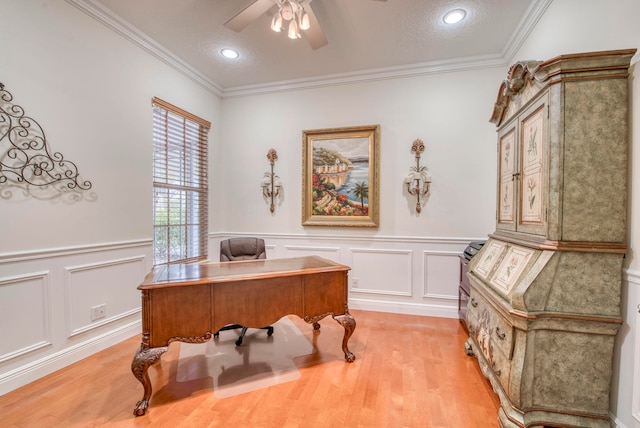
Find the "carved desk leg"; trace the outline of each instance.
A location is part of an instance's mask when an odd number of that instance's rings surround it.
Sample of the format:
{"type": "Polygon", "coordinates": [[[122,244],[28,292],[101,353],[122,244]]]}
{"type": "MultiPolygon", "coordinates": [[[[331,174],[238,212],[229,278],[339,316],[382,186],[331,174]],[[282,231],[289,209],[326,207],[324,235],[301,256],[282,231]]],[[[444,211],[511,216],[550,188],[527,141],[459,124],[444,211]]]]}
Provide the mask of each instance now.
{"type": "Polygon", "coordinates": [[[344,315],[332,316],[336,321],[344,327],[345,331],[342,344],[342,348],[345,355],[345,360],[348,362],[353,362],[355,359],[355,355],[351,352],[349,350],[347,345],[348,341],[356,327],[356,322],[352,315],[346,310],[344,315]]]}
{"type": "Polygon", "coordinates": [[[136,403],[136,406],[133,412],[135,416],[140,416],[144,415],[149,405],[149,401],[152,393],[152,388],[149,376],[148,375],[148,368],[159,360],[161,355],[168,350],[168,346],[153,348],[146,348],[141,346],[135,354],[131,364],[132,373],[140,382],[143,386],[144,392],[142,399],[136,403]]]}

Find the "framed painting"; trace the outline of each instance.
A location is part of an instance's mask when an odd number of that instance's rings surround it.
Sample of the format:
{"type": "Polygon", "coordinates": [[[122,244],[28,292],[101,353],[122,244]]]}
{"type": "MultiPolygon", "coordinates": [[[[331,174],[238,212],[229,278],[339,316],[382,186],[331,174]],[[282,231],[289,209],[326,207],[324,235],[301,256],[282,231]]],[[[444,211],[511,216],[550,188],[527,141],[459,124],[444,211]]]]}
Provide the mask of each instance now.
{"type": "Polygon", "coordinates": [[[302,226],[330,226],[379,227],[379,175],[380,125],[353,127],[310,130],[303,131],[303,165],[302,226]]]}

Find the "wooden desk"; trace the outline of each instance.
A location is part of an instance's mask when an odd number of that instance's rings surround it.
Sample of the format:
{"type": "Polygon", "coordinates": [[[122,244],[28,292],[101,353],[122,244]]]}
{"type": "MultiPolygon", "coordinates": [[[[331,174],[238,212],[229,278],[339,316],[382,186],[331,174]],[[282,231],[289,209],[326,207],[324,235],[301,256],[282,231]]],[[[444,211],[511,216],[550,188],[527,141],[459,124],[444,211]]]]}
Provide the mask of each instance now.
{"type": "Polygon", "coordinates": [[[329,315],[345,328],[342,347],[347,362],[353,362],[355,358],[346,345],[356,326],[355,319],[348,313],[348,267],[322,258],[314,257],[254,260],[235,262],[163,265],[154,268],[138,288],[142,294],[142,342],[132,361],[131,367],[134,375],[144,386],[144,396],[136,405],[133,413],[137,416],[144,415],[148,406],[152,391],[151,383],[147,372],[149,367],[158,361],[171,342],[202,343],[208,341],[223,326],[234,323],[257,328],[272,324],[284,316],[293,314],[312,324],[314,329],[320,329],[319,321],[329,315]]]}

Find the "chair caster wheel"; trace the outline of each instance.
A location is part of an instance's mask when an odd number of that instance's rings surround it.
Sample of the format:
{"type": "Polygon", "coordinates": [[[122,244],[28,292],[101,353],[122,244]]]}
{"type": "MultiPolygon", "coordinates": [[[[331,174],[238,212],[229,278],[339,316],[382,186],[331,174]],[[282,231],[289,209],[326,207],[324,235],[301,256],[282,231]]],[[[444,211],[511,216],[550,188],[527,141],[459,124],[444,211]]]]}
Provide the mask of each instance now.
{"type": "Polygon", "coordinates": [[[274,332],[274,331],[273,327],[268,327],[267,331],[267,335],[271,337],[274,332]]]}

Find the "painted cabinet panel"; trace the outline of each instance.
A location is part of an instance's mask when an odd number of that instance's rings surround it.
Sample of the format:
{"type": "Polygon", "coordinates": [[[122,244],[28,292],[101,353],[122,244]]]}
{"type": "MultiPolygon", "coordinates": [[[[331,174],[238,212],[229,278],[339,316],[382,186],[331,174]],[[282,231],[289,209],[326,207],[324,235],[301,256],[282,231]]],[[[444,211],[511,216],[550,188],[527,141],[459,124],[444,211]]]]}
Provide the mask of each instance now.
{"type": "Polygon", "coordinates": [[[525,232],[542,236],[546,234],[545,221],[545,214],[548,203],[546,199],[549,194],[547,190],[548,180],[544,174],[548,171],[547,163],[548,159],[547,98],[543,97],[520,117],[515,118],[499,130],[498,142],[499,146],[498,153],[499,176],[497,209],[498,213],[496,226],[497,230],[525,232]]]}

